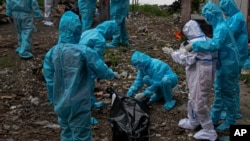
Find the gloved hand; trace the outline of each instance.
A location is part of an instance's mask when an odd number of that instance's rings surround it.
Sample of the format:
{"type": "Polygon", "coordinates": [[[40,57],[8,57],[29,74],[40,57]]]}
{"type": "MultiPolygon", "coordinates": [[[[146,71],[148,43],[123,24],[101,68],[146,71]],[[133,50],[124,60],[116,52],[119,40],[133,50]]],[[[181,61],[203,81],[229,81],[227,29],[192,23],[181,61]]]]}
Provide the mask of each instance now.
{"type": "Polygon", "coordinates": [[[174,50],[172,48],[164,47],[162,49],[164,53],[169,55],[173,53],[174,50]]]}
{"type": "Polygon", "coordinates": [[[145,97],[144,94],[145,93],[139,93],[135,95],[135,99],[140,100],[145,97]]]}
{"type": "Polygon", "coordinates": [[[185,43],[181,44],[183,45],[180,49],[181,53],[186,55],[188,52],[192,51],[192,42],[187,41],[185,45],[185,43]]]}
{"type": "Polygon", "coordinates": [[[114,72],[115,77],[116,79],[120,79],[120,74],[119,76],[118,72],[114,72]]]}

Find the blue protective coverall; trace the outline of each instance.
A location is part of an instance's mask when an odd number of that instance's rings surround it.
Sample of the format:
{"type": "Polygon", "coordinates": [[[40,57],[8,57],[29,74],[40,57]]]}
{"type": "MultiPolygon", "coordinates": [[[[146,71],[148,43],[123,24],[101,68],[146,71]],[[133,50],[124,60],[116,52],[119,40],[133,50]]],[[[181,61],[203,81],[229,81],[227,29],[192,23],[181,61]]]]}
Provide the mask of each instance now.
{"type": "Polygon", "coordinates": [[[106,40],[111,38],[116,35],[119,34],[119,29],[117,23],[114,21],[116,20],[108,20],[110,21],[105,21],[101,23],[94,28],[83,32],[81,36],[81,38],[79,44],[83,44],[88,46],[95,50],[99,54],[102,59],[103,57],[105,52],[106,46],[106,40]]]}
{"type": "MultiPolygon", "coordinates": [[[[185,54],[181,51],[183,44],[181,44],[180,49],[175,51],[171,54],[173,60],[178,63],[185,66],[186,74],[186,79],[189,91],[188,97],[187,112],[187,118],[181,119],[177,125],[181,127],[187,129],[196,129],[201,124],[202,129],[194,135],[194,139],[199,139],[216,140],[217,134],[214,128],[212,121],[210,117],[210,111],[208,103],[208,100],[213,84],[214,77],[217,59],[217,52],[213,53],[209,52],[196,52],[192,51],[185,54]]],[[[198,23],[194,20],[190,20],[184,25],[183,30],[184,35],[188,38],[189,42],[204,41],[208,40],[204,33],[201,29],[198,23]]]]}
{"type": "Polygon", "coordinates": [[[78,0],[78,6],[81,17],[82,25],[82,32],[83,32],[91,28],[92,26],[93,18],[96,6],[96,0],[78,0]]]}
{"type": "MultiPolygon", "coordinates": [[[[119,29],[117,24],[115,20],[108,20],[110,21],[105,21],[96,26],[95,28],[87,30],[83,32],[82,33],[81,38],[79,44],[82,44],[87,46],[93,49],[99,54],[100,58],[104,59],[103,58],[105,52],[106,46],[106,39],[109,39],[118,34],[119,34],[119,29]]],[[[96,99],[94,95],[94,90],[93,88],[92,102],[94,104],[93,107],[99,108],[103,106],[105,104],[102,102],[96,102],[96,99]]],[[[93,87],[94,89],[95,85],[93,82],[93,87]]],[[[95,78],[95,76],[92,77],[95,78]]]]}
{"type": "Polygon", "coordinates": [[[173,88],[177,85],[178,81],[178,77],[172,70],[170,66],[166,63],[158,59],[152,58],[149,56],[141,52],[137,51],[136,51],[132,54],[131,59],[131,61],[132,65],[138,69],[136,78],[132,85],[130,87],[127,93],[127,96],[134,96],[143,86],[145,84],[147,85],[146,89],[143,91],[143,95],[146,96],[151,96],[150,98],[150,102],[153,102],[158,100],[163,97],[165,101],[164,108],[164,109],[169,110],[174,107],[176,102],[172,97],[172,88],[173,88]]]}
{"type": "Polygon", "coordinates": [[[33,17],[32,13],[34,14],[34,18],[42,18],[42,15],[37,2],[36,0],[21,0],[23,1],[17,0],[6,0],[6,16],[11,17],[13,18],[15,27],[16,27],[18,35],[18,46],[16,50],[20,57],[26,59],[32,58],[33,56],[31,52],[31,47],[32,33],[35,27],[34,28],[33,21],[33,17]]]}
{"type": "Polygon", "coordinates": [[[107,46],[112,47],[116,47],[120,44],[119,43],[124,46],[129,46],[129,39],[126,27],[126,23],[125,23],[127,15],[128,15],[129,5],[129,0],[111,0],[110,7],[110,19],[116,21],[120,29],[120,35],[114,36],[112,42],[108,43],[107,46]]]}
{"type": "Polygon", "coordinates": [[[202,52],[208,51],[213,52],[218,51],[218,60],[214,85],[214,99],[211,111],[211,117],[214,124],[218,124],[220,119],[220,115],[222,111],[223,106],[225,106],[227,115],[224,122],[217,127],[217,130],[225,130],[229,129],[230,124],[233,125],[237,123],[234,117],[236,113],[236,103],[237,93],[236,89],[238,81],[239,73],[239,54],[236,43],[234,39],[233,34],[223,18],[222,12],[220,8],[216,4],[209,1],[203,6],[202,10],[202,14],[208,24],[212,25],[213,31],[213,36],[211,40],[203,41],[197,41],[192,44],[193,51],[202,52]]]}
{"type": "MultiPolygon", "coordinates": [[[[232,31],[236,42],[238,47],[239,55],[239,60],[240,64],[239,69],[239,77],[241,73],[241,70],[243,66],[245,61],[248,57],[248,36],[247,23],[244,16],[240,10],[238,8],[234,0],[220,0],[219,6],[220,6],[226,17],[226,21],[232,31]]],[[[239,78],[238,83],[236,88],[237,90],[238,96],[236,97],[237,101],[237,112],[239,112],[240,108],[240,77],[239,78]]],[[[236,116],[237,119],[242,118],[242,116],[240,113],[237,113],[236,116]]]]}
{"type": "Polygon", "coordinates": [[[97,78],[104,79],[114,79],[114,72],[110,69],[107,66],[99,56],[94,50],[84,45],[76,44],[79,42],[74,35],[81,33],[81,22],[79,18],[76,14],[71,11],[67,11],[62,15],[59,26],[59,40],[58,44],[52,47],[46,54],[44,59],[43,68],[44,77],[46,81],[47,88],[49,100],[53,103],[54,110],[58,117],[58,122],[61,128],[61,141],[70,141],[74,140],[87,141],[92,141],[91,116],[91,101],[90,97],[92,92],[93,86],[92,84],[94,80],[91,76],[94,73],[97,78]]]}

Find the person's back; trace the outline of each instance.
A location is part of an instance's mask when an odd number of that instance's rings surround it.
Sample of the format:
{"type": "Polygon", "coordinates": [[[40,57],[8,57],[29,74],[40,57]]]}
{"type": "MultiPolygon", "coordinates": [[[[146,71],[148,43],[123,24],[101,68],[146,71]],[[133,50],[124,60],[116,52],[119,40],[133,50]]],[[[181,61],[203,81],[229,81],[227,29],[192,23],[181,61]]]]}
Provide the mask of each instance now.
{"type": "Polygon", "coordinates": [[[103,58],[106,48],[106,40],[111,38],[114,36],[116,36],[119,31],[118,27],[115,21],[113,20],[109,20],[111,21],[105,21],[96,26],[95,28],[82,32],[81,39],[79,43],[79,44],[83,44],[88,46],[95,50],[100,56],[101,57],[103,58]]]}
{"type": "Polygon", "coordinates": [[[92,84],[94,80],[91,76],[93,72],[98,78],[103,78],[110,79],[114,78],[114,74],[112,70],[108,68],[95,51],[90,48],[86,46],[77,44],[80,37],[81,28],[81,24],[79,17],[75,13],[71,11],[66,11],[62,16],[59,26],[59,35],[58,44],[51,48],[46,54],[44,60],[43,67],[43,71],[46,82],[48,94],[49,101],[53,104],[54,110],[58,117],[58,121],[61,128],[61,140],[77,140],[88,141],[92,140],[91,121],[91,101],[90,97],[92,93],[92,84]],[[79,37],[75,36],[78,35],[79,37]]]}
{"type": "MultiPolygon", "coordinates": [[[[248,35],[247,24],[245,18],[243,14],[238,8],[234,0],[220,0],[220,4],[219,2],[220,7],[224,13],[226,17],[226,22],[229,26],[232,31],[236,42],[238,47],[239,55],[239,59],[240,63],[239,68],[239,75],[241,75],[241,70],[244,64],[244,63],[248,57],[248,35]]],[[[242,116],[239,112],[240,108],[240,77],[237,85],[238,85],[236,89],[237,89],[238,96],[237,99],[237,109],[238,113],[236,114],[236,118],[238,119],[242,118],[242,116]]],[[[226,115],[224,114],[222,114],[222,118],[224,119],[226,115]]]]}
{"type": "Polygon", "coordinates": [[[29,59],[33,57],[33,55],[31,52],[31,44],[32,34],[34,29],[33,20],[33,13],[35,18],[41,18],[42,16],[39,6],[36,0],[7,0],[6,3],[6,16],[13,18],[14,24],[17,30],[18,38],[18,43],[16,51],[16,53],[18,53],[20,57],[25,59],[29,59]]]}
{"type": "Polygon", "coordinates": [[[192,44],[192,48],[194,51],[201,52],[209,51],[212,52],[218,51],[218,61],[216,69],[216,75],[214,83],[214,89],[215,95],[213,105],[211,111],[211,117],[214,124],[219,124],[220,116],[222,111],[222,107],[225,106],[226,110],[227,116],[224,122],[219,125],[216,129],[220,131],[228,130],[230,126],[236,124],[236,120],[233,118],[236,113],[236,97],[237,93],[235,89],[239,75],[239,54],[236,43],[234,39],[233,35],[229,27],[223,19],[222,11],[217,5],[209,1],[203,6],[202,10],[202,14],[205,18],[208,24],[212,25],[213,31],[213,36],[211,40],[205,41],[197,41],[192,44]]]}
{"type": "Polygon", "coordinates": [[[248,57],[248,35],[247,24],[245,18],[243,14],[238,8],[234,0],[220,0],[220,6],[226,16],[226,21],[233,33],[236,43],[237,43],[240,57],[240,67],[242,67],[245,61],[248,57]]]}

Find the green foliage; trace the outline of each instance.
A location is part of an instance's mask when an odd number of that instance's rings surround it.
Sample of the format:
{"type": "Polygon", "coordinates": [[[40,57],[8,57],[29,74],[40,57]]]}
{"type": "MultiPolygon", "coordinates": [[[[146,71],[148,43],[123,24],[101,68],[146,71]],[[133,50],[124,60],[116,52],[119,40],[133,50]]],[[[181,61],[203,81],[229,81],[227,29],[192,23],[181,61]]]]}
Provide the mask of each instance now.
{"type": "Polygon", "coordinates": [[[37,1],[39,5],[39,6],[43,6],[44,4],[44,0],[37,0],[37,1]]]}
{"type": "Polygon", "coordinates": [[[107,49],[105,53],[104,57],[106,61],[105,61],[108,66],[117,66],[118,64],[118,58],[114,52],[108,49],[107,49]]]}
{"type": "Polygon", "coordinates": [[[250,84],[250,74],[242,74],[241,77],[241,81],[242,81],[247,84],[250,84]]]}
{"type": "Polygon", "coordinates": [[[6,68],[11,67],[15,65],[15,60],[14,60],[10,57],[6,56],[8,57],[4,57],[0,58],[0,68],[6,68]]]}
{"type": "MultiPolygon", "coordinates": [[[[158,16],[165,17],[169,15],[169,13],[165,12],[167,11],[162,10],[156,5],[150,5],[144,4],[146,5],[135,5],[133,6],[134,10],[135,10],[137,11],[145,14],[148,15],[158,16]]],[[[131,6],[130,6],[130,11],[132,11],[131,7],[132,8],[131,6]]]]}

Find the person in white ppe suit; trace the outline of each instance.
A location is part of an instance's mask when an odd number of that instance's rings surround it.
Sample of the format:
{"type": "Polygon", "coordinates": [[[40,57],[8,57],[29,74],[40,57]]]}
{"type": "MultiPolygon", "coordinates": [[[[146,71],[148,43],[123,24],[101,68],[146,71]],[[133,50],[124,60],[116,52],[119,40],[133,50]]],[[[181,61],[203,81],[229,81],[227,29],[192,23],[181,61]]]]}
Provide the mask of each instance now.
{"type": "Polygon", "coordinates": [[[78,15],[71,11],[66,11],[62,16],[59,25],[59,38],[58,43],[47,52],[44,59],[43,68],[43,73],[46,83],[48,93],[49,101],[53,104],[55,112],[58,118],[58,122],[61,128],[61,141],[71,141],[75,140],[82,141],[92,141],[91,116],[91,102],[92,84],[94,80],[91,76],[94,74],[97,78],[104,79],[114,79],[116,76],[114,72],[108,67],[94,50],[87,46],[78,44],[80,38],[81,32],[81,22],[78,15]]]}
{"type": "Polygon", "coordinates": [[[55,10],[55,5],[56,7],[59,2],[59,0],[44,0],[44,17],[43,24],[49,26],[54,26],[54,24],[52,20],[52,14],[55,10]]]}
{"type": "Polygon", "coordinates": [[[189,42],[200,41],[204,41],[208,40],[208,39],[203,32],[200,27],[196,20],[189,20],[184,26],[182,30],[183,34],[187,37],[188,41],[182,43],[179,50],[174,51],[171,55],[173,60],[177,63],[185,66],[186,74],[186,79],[189,90],[188,98],[187,111],[187,118],[181,119],[178,124],[178,126],[187,129],[196,129],[201,124],[202,129],[195,134],[194,137],[196,139],[204,139],[212,141],[215,141],[217,137],[217,133],[214,129],[213,123],[210,117],[210,112],[208,104],[208,98],[210,94],[212,89],[215,70],[217,59],[217,52],[213,53],[207,52],[202,53],[198,52],[189,51],[185,50],[184,45],[189,42]]]}

